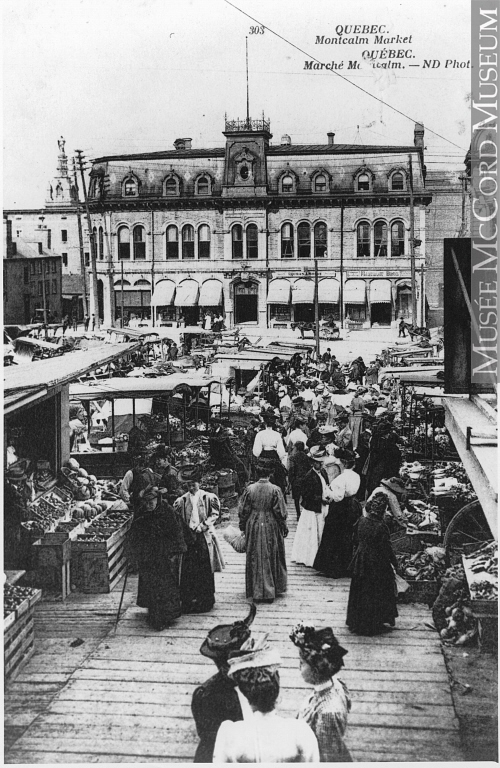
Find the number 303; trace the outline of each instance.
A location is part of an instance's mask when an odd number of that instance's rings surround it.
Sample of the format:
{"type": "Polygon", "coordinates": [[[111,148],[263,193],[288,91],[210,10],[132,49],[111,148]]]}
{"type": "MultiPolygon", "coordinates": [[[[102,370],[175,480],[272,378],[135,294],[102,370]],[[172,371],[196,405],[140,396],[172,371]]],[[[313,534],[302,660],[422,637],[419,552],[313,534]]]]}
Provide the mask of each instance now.
{"type": "Polygon", "coordinates": [[[264,34],[264,26],[253,26],[251,27],[250,28],[250,34],[264,34]]]}

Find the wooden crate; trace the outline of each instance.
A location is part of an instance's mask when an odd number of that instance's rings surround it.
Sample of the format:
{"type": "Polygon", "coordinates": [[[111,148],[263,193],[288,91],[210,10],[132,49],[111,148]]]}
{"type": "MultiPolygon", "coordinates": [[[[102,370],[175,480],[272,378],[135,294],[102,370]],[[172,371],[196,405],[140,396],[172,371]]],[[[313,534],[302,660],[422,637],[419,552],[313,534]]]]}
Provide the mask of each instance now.
{"type": "Polygon", "coordinates": [[[126,564],[126,556],[125,547],[126,535],[132,523],[131,518],[104,541],[88,541],[77,539],[72,542],[71,581],[78,591],[94,594],[99,593],[106,593],[111,592],[125,572],[126,564]]]}
{"type": "Polygon", "coordinates": [[[11,680],[19,671],[22,665],[26,664],[33,654],[34,648],[34,606],[41,598],[42,594],[41,590],[36,590],[33,596],[24,600],[16,610],[4,619],[4,680],[11,680]]]}

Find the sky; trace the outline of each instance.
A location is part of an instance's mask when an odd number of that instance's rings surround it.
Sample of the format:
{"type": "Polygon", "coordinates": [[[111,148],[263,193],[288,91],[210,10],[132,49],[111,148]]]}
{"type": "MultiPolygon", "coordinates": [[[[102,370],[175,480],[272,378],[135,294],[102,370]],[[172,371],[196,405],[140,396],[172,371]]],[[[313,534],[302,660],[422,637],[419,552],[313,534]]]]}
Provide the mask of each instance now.
{"type": "MultiPolygon", "coordinates": [[[[248,37],[250,114],[254,117],[270,117],[273,143],[280,143],[282,134],[289,134],[293,143],[327,143],[326,132],[334,130],[336,143],[412,145],[414,121],[425,123],[426,162],[429,170],[461,170],[470,139],[470,10],[470,0],[404,0],[397,2],[373,0],[230,0],[163,0],[3,0],[3,117],[3,207],[43,207],[49,180],[56,174],[58,137],[65,136],[68,156],[80,148],[89,159],[104,155],[169,150],[177,137],[192,137],[194,147],[224,146],[224,115],[231,119],[246,116],[245,38],[248,37]],[[316,44],[316,37],[337,38],[337,30],[355,25],[382,25],[383,37],[411,37],[411,41],[375,45],[375,34],[368,34],[368,44],[316,44]],[[412,53],[402,61],[406,68],[394,70],[376,68],[362,55],[387,49],[412,53]],[[345,63],[337,72],[304,70],[305,61],[345,63]],[[356,69],[347,70],[349,60],[357,62],[356,69]],[[424,69],[424,61],[435,63],[424,69]],[[254,32],[263,24],[264,32],[254,32]]],[[[353,38],[347,28],[343,38],[353,38]]]]}

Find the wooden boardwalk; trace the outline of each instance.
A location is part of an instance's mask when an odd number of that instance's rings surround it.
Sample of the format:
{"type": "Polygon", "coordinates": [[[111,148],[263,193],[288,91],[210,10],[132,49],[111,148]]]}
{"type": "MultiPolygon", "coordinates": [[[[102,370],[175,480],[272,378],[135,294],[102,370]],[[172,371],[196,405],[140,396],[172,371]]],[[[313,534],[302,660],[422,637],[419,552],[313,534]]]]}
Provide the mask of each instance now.
{"type": "MultiPolygon", "coordinates": [[[[248,607],[244,590],[244,558],[222,542],[227,564],[225,572],[216,575],[217,603],[211,614],[181,617],[172,628],[156,634],[144,622],[144,611],[133,604],[136,579],[131,579],[126,599],[129,606],[114,635],[109,632],[121,585],[111,596],[71,596],[67,607],[59,606],[59,620],[66,638],[49,638],[50,607],[42,607],[38,623],[46,635],[26,670],[6,689],[6,705],[11,731],[5,763],[132,762],[191,762],[197,740],[189,705],[194,687],[216,672],[213,664],[198,653],[206,632],[216,624],[245,617],[248,607]],[[87,638],[82,646],[68,650],[68,637],[87,638]]],[[[290,629],[299,619],[332,626],[342,645],[349,650],[342,676],[352,692],[353,706],[349,721],[347,741],[355,760],[368,762],[391,761],[455,761],[463,759],[447,673],[437,634],[426,625],[432,618],[425,605],[402,605],[395,631],[375,638],[353,636],[344,626],[349,580],[328,580],[308,568],[289,563],[289,586],[287,595],[271,604],[259,604],[253,632],[267,632],[282,654],[280,713],[293,717],[307,691],[298,669],[297,651],[288,638],[290,629]]],[[[289,505],[291,533],[286,542],[289,557],[295,529],[294,513],[289,505]]]]}

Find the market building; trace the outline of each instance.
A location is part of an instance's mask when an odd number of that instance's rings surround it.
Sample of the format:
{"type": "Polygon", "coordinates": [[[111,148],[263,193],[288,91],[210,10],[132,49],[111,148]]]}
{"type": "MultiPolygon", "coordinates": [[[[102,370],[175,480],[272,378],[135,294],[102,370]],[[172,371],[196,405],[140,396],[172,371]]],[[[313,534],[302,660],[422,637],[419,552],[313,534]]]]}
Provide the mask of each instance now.
{"type": "Polygon", "coordinates": [[[350,318],[368,327],[389,326],[402,316],[408,318],[411,311],[410,229],[410,197],[413,190],[414,231],[418,324],[426,315],[425,290],[426,212],[432,198],[425,185],[424,128],[417,122],[412,144],[405,146],[368,146],[335,144],[335,133],[328,133],[326,144],[295,145],[287,135],[273,145],[269,120],[225,120],[224,147],[212,149],[194,148],[190,138],[176,139],[173,150],[151,153],[97,157],[92,165],[89,195],[96,243],[99,311],[106,324],[134,318],[153,319],[154,324],[171,324],[182,315],[188,324],[197,323],[208,309],[224,315],[227,327],[244,324],[260,327],[288,327],[293,322],[314,320],[314,261],[319,265],[319,317],[350,318]]]}

